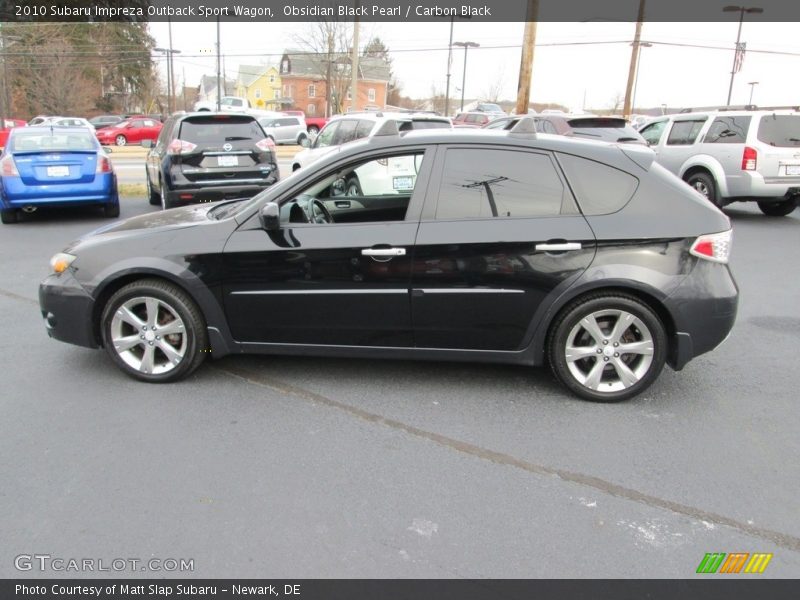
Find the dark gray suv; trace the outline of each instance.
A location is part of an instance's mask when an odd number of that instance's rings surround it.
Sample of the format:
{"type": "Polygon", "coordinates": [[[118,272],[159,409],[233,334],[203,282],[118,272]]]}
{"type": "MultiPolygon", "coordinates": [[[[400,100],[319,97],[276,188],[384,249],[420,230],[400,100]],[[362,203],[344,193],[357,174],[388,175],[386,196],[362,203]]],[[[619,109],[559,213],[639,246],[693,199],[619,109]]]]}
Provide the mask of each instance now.
{"type": "Polygon", "coordinates": [[[134,217],[80,239],[52,259],[53,273],[40,286],[40,305],[47,330],[51,337],[83,346],[104,348],[124,372],[146,382],[169,382],[189,375],[208,355],[216,358],[232,353],[252,353],[476,361],[550,366],[558,379],[579,397],[599,401],[619,401],[643,391],[656,380],[665,363],[679,371],[694,357],[714,349],[726,338],[736,318],[738,291],[727,264],[731,238],[729,218],[657,163],[647,147],[598,143],[533,133],[534,121],[525,118],[511,131],[415,131],[399,136],[396,122],[389,121],[370,139],[347,144],[248,201],[229,201],[134,217]],[[361,169],[385,175],[376,192],[347,194],[344,183],[361,169]]]}

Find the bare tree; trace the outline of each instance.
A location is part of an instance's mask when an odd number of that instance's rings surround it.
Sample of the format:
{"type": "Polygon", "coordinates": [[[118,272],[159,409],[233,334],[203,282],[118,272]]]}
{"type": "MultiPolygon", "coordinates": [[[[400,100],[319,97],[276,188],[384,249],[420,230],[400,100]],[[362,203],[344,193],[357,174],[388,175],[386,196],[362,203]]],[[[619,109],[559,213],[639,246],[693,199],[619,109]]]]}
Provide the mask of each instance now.
{"type": "Polygon", "coordinates": [[[445,96],[442,90],[438,89],[435,84],[431,84],[430,96],[428,102],[430,109],[443,115],[445,111],[445,96]]]}
{"type": "Polygon", "coordinates": [[[505,66],[501,64],[496,71],[493,78],[488,82],[487,86],[483,89],[482,94],[485,100],[495,103],[499,101],[505,84],[505,66]]]}
{"type": "Polygon", "coordinates": [[[618,114],[621,108],[623,107],[625,99],[625,93],[618,91],[612,98],[610,102],[609,107],[610,114],[618,114]]]}
{"type": "Polygon", "coordinates": [[[349,54],[352,44],[352,26],[348,22],[335,21],[316,21],[310,24],[303,35],[294,36],[294,41],[314,65],[316,74],[326,82],[326,117],[342,111],[343,103],[350,85],[352,69],[351,60],[349,54]]]}

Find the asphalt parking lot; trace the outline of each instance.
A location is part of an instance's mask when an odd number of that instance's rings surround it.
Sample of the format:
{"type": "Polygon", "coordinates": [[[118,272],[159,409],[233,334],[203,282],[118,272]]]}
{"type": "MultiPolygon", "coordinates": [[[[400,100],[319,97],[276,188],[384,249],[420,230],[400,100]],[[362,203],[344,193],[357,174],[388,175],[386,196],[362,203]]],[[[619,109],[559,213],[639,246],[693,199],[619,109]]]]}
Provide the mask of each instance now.
{"type": "MultiPolygon", "coordinates": [[[[796,258],[800,236],[800,209],[787,218],[766,218],[753,206],[737,205],[727,211],[735,225],[732,268],[742,291],[739,318],[730,338],[719,350],[692,361],[681,374],[667,369],[643,397],[617,405],[592,404],[571,398],[545,369],[485,365],[280,357],[231,357],[204,365],[187,381],[171,385],[140,384],[119,373],[106,354],[49,340],[38,312],[37,285],[47,272],[48,258],[75,237],[107,222],[98,214],[85,211],[27,216],[19,225],[0,227],[0,316],[4,372],[0,408],[0,577],[63,576],[60,572],[16,571],[13,558],[24,553],[66,558],[194,559],[194,577],[691,577],[706,552],[766,552],[775,554],[762,578],[800,576],[800,460],[797,360],[800,337],[800,267],[796,258]]],[[[123,200],[122,218],[153,209],[141,198],[123,200]]],[[[133,571],[124,576],[162,576],[133,571]]]]}

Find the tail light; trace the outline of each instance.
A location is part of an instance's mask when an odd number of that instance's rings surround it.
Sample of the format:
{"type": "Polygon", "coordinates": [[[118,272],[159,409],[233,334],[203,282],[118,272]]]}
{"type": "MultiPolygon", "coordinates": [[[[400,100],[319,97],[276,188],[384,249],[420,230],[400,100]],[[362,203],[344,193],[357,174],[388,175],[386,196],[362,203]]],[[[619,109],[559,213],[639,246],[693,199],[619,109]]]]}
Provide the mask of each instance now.
{"type": "Polygon", "coordinates": [[[729,258],[731,242],[732,242],[732,229],[719,233],[702,235],[695,240],[690,250],[690,253],[700,258],[720,263],[727,263],[729,258]]]}
{"type": "Polygon", "coordinates": [[[756,170],[757,166],[757,151],[753,148],[749,147],[745,147],[743,153],[741,167],[742,170],[750,170],[748,171],[756,170]]]}
{"type": "Polygon", "coordinates": [[[263,151],[275,151],[275,144],[272,138],[268,137],[256,143],[256,147],[263,151]]]}
{"type": "Polygon", "coordinates": [[[12,156],[7,154],[0,162],[0,174],[5,177],[18,177],[19,173],[16,166],[12,156]]]}
{"type": "Polygon", "coordinates": [[[113,172],[112,166],[110,160],[105,156],[98,156],[96,171],[96,173],[109,173],[113,172]]]}
{"type": "Polygon", "coordinates": [[[190,142],[181,140],[179,139],[175,139],[168,145],[167,150],[167,155],[181,155],[190,153],[198,146],[190,142]]]}

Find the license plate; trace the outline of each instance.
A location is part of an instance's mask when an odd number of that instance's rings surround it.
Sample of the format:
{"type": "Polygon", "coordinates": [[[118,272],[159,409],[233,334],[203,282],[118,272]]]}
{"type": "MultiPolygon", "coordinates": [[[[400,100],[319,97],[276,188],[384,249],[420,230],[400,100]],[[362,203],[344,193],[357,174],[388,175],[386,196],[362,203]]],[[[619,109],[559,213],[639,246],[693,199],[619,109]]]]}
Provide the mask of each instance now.
{"type": "Polygon", "coordinates": [[[786,175],[789,176],[796,176],[800,175],[800,165],[787,165],[786,168],[786,175]]]}
{"type": "Polygon", "coordinates": [[[69,166],[47,166],[47,177],[64,177],[69,176],[69,166]]]}
{"type": "Polygon", "coordinates": [[[223,167],[231,167],[238,166],[238,156],[218,156],[218,166],[223,167]]]}
{"type": "Polygon", "coordinates": [[[411,176],[397,176],[393,178],[393,190],[403,191],[412,190],[414,186],[414,178],[411,176]]]}

